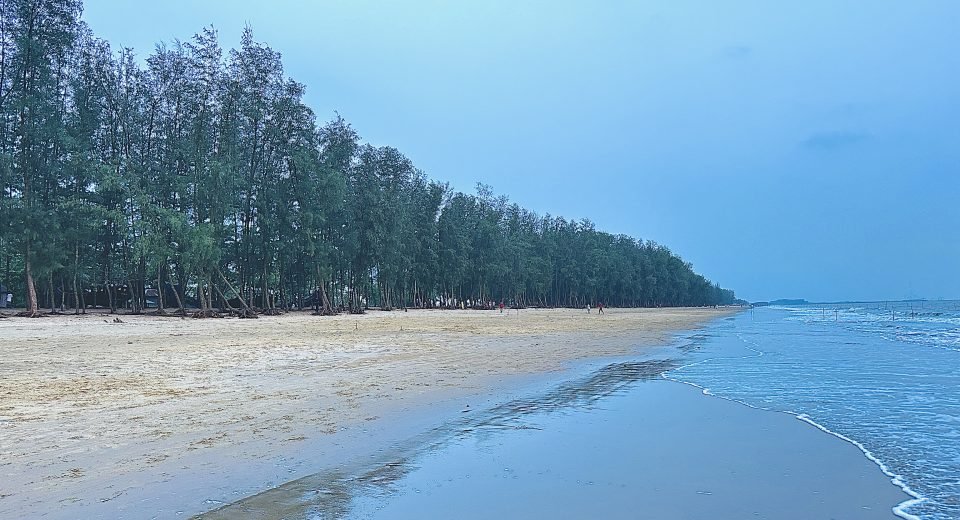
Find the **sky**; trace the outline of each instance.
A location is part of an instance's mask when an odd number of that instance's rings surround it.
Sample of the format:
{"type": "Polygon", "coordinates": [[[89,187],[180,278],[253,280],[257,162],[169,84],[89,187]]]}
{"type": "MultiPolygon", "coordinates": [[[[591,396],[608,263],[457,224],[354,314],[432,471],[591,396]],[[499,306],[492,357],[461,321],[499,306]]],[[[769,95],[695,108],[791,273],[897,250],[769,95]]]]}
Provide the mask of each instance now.
{"type": "Polygon", "coordinates": [[[480,181],[537,213],[591,219],[600,229],[666,244],[706,276],[751,301],[800,297],[813,301],[960,298],[960,1],[699,1],[430,1],[170,0],[164,1],[86,0],[84,18],[96,34],[116,47],[131,47],[144,59],[159,42],[186,40],[205,26],[215,26],[225,49],[237,46],[244,26],[282,55],[286,74],[307,86],[306,100],[322,123],[341,113],[368,143],[397,147],[431,177],[468,192],[480,181]]]}

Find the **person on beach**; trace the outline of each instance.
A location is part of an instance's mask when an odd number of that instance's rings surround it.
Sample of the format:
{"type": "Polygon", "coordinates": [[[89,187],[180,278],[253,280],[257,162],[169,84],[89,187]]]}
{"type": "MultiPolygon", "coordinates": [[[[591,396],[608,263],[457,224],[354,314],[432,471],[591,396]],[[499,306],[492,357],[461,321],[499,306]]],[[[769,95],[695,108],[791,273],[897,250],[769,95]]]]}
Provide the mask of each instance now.
{"type": "Polygon", "coordinates": [[[602,303],[598,303],[598,314],[602,315],[603,314],[604,314],[603,308],[603,304],[602,303]]]}
{"type": "Polygon", "coordinates": [[[505,313],[504,312],[504,303],[502,300],[499,305],[499,309],[501,314],[505,313]]]}
{"type": "Polygon", "coordinates": [[[586,304],[586,310],[588,314],[591,312],[591,308],[589,304],[586,304]]]}

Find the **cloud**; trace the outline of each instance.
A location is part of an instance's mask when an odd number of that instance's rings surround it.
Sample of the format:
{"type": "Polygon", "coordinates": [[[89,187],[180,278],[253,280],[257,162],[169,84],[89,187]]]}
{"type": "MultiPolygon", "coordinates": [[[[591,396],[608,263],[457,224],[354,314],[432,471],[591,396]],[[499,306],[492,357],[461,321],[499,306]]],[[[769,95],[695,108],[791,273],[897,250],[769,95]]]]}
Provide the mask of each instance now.
{"type": "Polygon", "coordinates": [[[835,150],[852,146],[868,139],[869,135],[863,132],[845,131],[829,131],[825,132],[818,132],[811,135],[801,143],[803,148],[815,150],[835,150]]]}

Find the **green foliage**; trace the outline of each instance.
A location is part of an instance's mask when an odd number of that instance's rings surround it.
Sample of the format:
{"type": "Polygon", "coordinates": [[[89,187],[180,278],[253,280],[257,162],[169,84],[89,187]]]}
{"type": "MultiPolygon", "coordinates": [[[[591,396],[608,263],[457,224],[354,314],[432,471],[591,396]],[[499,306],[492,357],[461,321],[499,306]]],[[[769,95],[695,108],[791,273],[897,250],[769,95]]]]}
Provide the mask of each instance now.
{"type": "Polygon", "coordinates": [[[24,272],[31,268],[42,303],[81,308],[94,303],[143,310],[145,288],[159,287],[168,305],[228,306],[222,295],[252,307],[340,307],[360,311],[369,306],[486,306],[495,301],[514,305],[573,306],[601,303],[626,306],[731,304],[734,294],[712,284],[664,246],[597,231],[591,222],[538,215],[478,184],[477,194],[453,193],[448,186],[431,180],[397,149],[363,144],[354,129],[340,116],[320,126],[303,100],[305,86],[284,76],[281,56],[246,30],[238,48],[224,53],[213,29],[205,29],[189,41],[158,47],[141,67],[128,49],[115,52],[80,22],[77,0],[11,0],[0,5],[0,281],[24,294],[24,272]],[[86,294],[101,294],[96,301],[82,301],[86,294]]]}

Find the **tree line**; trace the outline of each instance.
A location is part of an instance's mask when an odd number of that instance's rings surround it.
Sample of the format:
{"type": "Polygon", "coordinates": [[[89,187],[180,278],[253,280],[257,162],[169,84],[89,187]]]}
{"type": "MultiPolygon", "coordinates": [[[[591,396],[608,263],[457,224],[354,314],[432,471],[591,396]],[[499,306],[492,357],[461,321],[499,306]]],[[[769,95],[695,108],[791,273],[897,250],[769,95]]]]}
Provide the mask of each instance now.
{"type": "Polygon", "coordinates": [[[80,0],[2,0],[0,10],[0,277],[33,316],[43,308],[80,312],[92,305],[141,312],[152,302],[161,308],[198,308],[203,316],[226,310],[244,314],[312,307],[323,314],[377,307],[489,307],[493,301],[515,306],[581,306],[599,303],[618,306],[716,305],[734,302],[733,292],[714,285],[663,245],[598,231],[590,221],[537,215],[480,184],[475,194],[460,193],[428,177],[397,149],[364,143],[350,124],[338,116],[322,125],[303,101],[305,86],[284,75],[280,54],[245,30],[238,48],[224,51],[213,28],[203,30],[189,41],[159,46],[141,63],[130,49],[114,50],[82,23],[80,0]]]}

